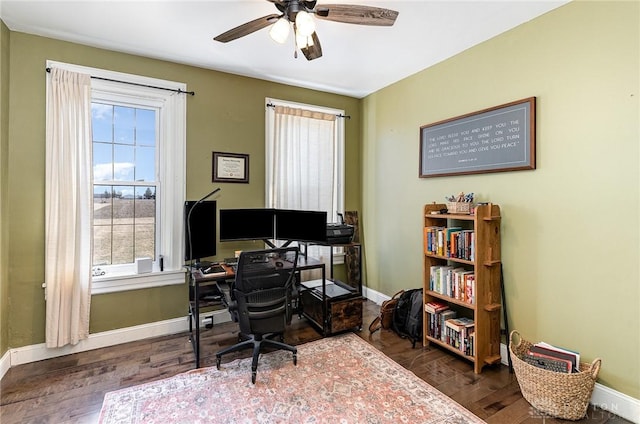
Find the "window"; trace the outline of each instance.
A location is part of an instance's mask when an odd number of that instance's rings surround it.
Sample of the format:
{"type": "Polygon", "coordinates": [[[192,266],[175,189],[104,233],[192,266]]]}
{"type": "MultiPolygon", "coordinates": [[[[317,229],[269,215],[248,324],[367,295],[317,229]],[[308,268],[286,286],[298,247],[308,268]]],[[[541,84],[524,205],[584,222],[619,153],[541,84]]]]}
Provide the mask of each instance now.
{"type": "Polygon", "coordinates": [[[94,273],[99,273],[107,266],[128,266],[133,264],[136,258],[149,258],[156,261],[156,223],[158,219],[156,205],[157,183],[156,163],[157,153],[157,121],[158,110],[102,102],[92,102],[93,197],[94,201],[93,222],[93,261],[94,273]]]}
{"type": "Polygon", "coordinates": [[[183,207],[185,192],[185,129],[186,107],[185,94],[148,87],[152,86],[187,91],[184,84],[72,65],[48,62],[46,66],[54,66],[92,75],[91,89],[92,102],[91,106],[93,174],[93,217],[91,222],[93,239],[93,271],[92,294],[143,288],[162,285],[184,283],[183,258],[183,207]],[[153,264],[151,273],[137,274],[136,259],[149,258],[153,264]],[[108,80],[124,81],[135,84],[125,84],[108,80]],[[160,257],[164,268],[160,273],[160,257]]]}
{"type": "MultiPolygon", "coordinates": [[[[333,109],[266,98],[266,206],[275,208],[326,211],[328,222],[336,222],[339,214],[344,211],[344,135],[343,110],[333,109]]],[[[308,252],[314,256],[322,256],[317,248],[308,252]]]]}

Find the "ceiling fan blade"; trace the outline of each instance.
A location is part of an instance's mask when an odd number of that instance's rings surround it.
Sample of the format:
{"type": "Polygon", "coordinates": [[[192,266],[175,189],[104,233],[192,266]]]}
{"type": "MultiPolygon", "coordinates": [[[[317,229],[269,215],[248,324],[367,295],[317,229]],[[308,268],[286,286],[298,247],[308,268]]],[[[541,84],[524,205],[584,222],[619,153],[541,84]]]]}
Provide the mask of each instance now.
{"type": "Polygon", "coordinates": [[[336,4],[325,4],[316,7],[315,12],[317,18],[327,20],[338,22],[354,24],[378,26],[393,26],[398,15],[398,11],[382,8],[360,5],[336,4]]]}
{"type": "Polygon", "coordinates": [[[306,47],[300,49],[308,61],[322,57],[322,49],[316,32],[313,32],[311,36],[313,41],[313,45],[306,47]]]}
{"type": "Polygon", "coordinates": [[[283,13],[285,13],[286,10],[288,6],[288,2],[283,1],[279,0],[266,0],[274,4],[279,11],[283,13]]]}
{"type": "Polygon", "coordinates": [[[282,16],[280,15],[272,14],[254,20],[238,26],[215,37],[214,40],[225,43],[247,35],[259,30],[270,25],[282,16]]]}
{"type": "Polygon", "coordinates": [[[317,1],[318,0],[311,0],[309,1],[302,1],[303,6],[310,11],[315,8],[317,1]]]}

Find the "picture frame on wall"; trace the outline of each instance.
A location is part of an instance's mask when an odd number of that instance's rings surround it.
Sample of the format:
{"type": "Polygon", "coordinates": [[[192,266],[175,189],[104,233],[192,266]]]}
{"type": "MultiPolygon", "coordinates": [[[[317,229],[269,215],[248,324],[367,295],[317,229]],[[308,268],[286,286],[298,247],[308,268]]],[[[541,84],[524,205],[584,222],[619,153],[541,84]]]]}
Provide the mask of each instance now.
{"type": "Polygon", "coordinates": [[[217,152],[213,151],[212,154],[212,167],[213,173],[212,182],[249,183],[249,154],[236,153],[217,152]]]}
{"type": "Polygon", "coordinates": [[[426,125],[420,127],[420,144],[419,177],[423,178],[524,170],[534,170],[536,166],[536,97],[531,97],[520,100],[474,112],[426,125]]]}

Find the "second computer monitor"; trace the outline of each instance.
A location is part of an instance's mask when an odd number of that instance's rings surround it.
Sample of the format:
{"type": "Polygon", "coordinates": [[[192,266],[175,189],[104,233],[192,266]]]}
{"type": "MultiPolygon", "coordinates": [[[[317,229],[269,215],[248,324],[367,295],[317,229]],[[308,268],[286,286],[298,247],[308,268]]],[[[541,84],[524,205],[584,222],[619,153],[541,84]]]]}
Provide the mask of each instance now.
{"type": "Polygon", "coordinates": [[[274,239],[274,209],[263,209],[224,209],[220,210],[220,241],[251,240],[274,239]]]}
{"type": "Polygon", "coordinates": [[[279,240],[295,241],[324,244],[327,240],[327,213],[318,211],[288,210],[276,210],[275,219],[275,238],[279,240]]]}

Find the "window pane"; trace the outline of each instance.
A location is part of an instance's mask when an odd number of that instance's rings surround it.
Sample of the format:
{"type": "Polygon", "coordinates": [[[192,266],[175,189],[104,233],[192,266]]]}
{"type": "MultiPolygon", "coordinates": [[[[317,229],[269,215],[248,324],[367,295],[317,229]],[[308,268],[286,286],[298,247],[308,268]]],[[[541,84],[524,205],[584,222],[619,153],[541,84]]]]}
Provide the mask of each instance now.
{"type": "Polygon", "coordinates": [[[135,170],[135,181],[147,181],[151,182],[156,181],[155,172],[155,147],[136,147],[135,170]]]}
{"type": "Polygon", "coordinates": [[[135,146],[118,145],[114,145],[114,161],[113,165],[114,169],[114,176],[113,180],[118,181],[134,181],[135,152],[135,146]]]}
{"type": "Polygon", "coordinates": [[[135,222],[135,258],[144,257],[155,258],[155,240],[156,204],[156,192],[155,187],[151,186],[145,187],[136,187],[135,222]]]}
{"type": "Polygon", "coordinates": [[[136,224],[135,229],[135,258],[140,258],[147,257],[155,260],[155,224],[136,224]]]}
{"type": "Polygon", "coordinates": [[[113,225],[134,225],[134,199],[135,191],[133,186],[114,186],[113,211],[113,225]]]}
{"type": "Polygon", "coordinates": [[[108,181],[113,179],[113,171],[112,144],[101,143],[93,142],[93,167],[94,181],[108,181]]]}
{"type": "Polygon", "coordinates": [[[112,186],[94,186],[94,206],[93,229],[93,266],[103,265],[107,265],[111,264],[112,219],[112,186]]]}
{"type": "Polygon", "coordinates": [[[133,263],[134,259],[133,255],[134,225],[113,225],[113,253],[112,258],[113,264],[122,264],[133,263]]]}
{"type": "Polygon", "coordinates": [[[92,103],[91,107],[92,111],[92,127],[93,141],[112,142],[113,140],[113,106],[99,103],[92,103]]]}
{"type": "Polygon", "coordinates": [[[134,108],[119,106],[114,106],[114,142],[125,144],[134,144],[135,137],[135,110],[134,108]]]}
{"type": "Polygon", "coordinates": [[[156,142],[156,111],[144,109],[136,109],[136,145],[155,146],[156,142]]]}
{"type": "Polygon", "coordinates": [[[104,226],[98,225],[93,228],[94,243],[93,256],[93,266],[107,265],[111,265],[111,250],[112,226],[104,226]]]}

